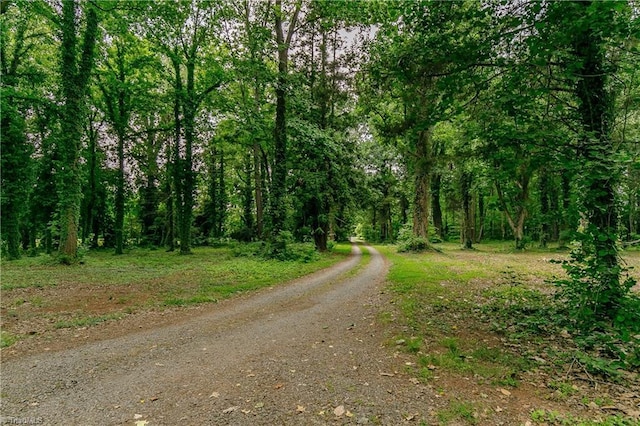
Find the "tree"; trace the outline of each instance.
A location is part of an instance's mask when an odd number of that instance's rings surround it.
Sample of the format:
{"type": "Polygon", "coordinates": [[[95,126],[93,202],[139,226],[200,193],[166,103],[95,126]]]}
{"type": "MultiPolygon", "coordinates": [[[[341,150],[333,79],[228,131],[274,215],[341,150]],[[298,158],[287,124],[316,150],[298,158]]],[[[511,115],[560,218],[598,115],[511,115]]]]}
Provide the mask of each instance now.
{"type": "Polygon", "coordinates": [[[475,25],[479,28],[487,23],[489,11],[472,2],[424,2],[405,1],[394,3],[383,18],[370,52],[371,58],[368,66],[370,97],[378,96],[397,109],[393,114],[395,118],[374,109],[375,113],[381,116],[385,133],[401,136],[403,150],[414,184],[413,215],[413,236],[426,239],[428,235],[431,195],[431,177],[437,163],[432,137],[434,126],[455,113],[479,87],[486,85],[486,76],[480,72],[483,59],[488,55],[488,35],[469,28],[475,25]]]}
{"type": "Polygon", "coordinates": [[[182,1],[177,3],[148,4],[147,9],[152,17],[146,30],[151,33],[151,37],[172,65],[174,90],[174,148],[172,153],[173,193],[178,222],[181,254],[189,254],[191,250],[191,233],[194,205],[194,194],[196,187],[196,172],[194,168],[193,154],[198,141],[196,130],[196,120],[203,101],[222,84],[224,78],[222,68],[212,37],[219,22],[224,4],[220,5],[193,1],[182,1]]]}
{"type": "Polygon", "coordinates": [[[60,18],[61,32],[60,56],[61,102],[62,103],[60,133],[57,138],[57,153],[56,176],[58,199],[58,206],[61,241],[59,251],[64,256],[63,261],[69,261],[75,259],[77,255],[79,215],[81,196],[80,154],[82,131],[82,121],[85,114],[86,91],[93,68],[96,41],[98,36],[98,15],[94,5],[84,2],[81,9],[75,0],[64,0],[60,18]],[[81,35],[78,24],[80,11],[85,20],[84,29],[81,35]],[[78,56],[78,44],[82,36],[82,44],[78,56]]]}
{"type": "Polygon", "coordinates": [[[9,259],[16,259],[20,257],[20,228],[21,222],[27,211],[32,168],[30,158],[31,148],[27,140],[27,126],[25,118],[25,110],[32,101],[22,84],[26,74],[37,73],[30,65],[29,56],[35,45],[33,39],[38,36],[34,31],[28,4],[10,5],[6,2],[3,7],[0,25],[0,68],[2,75],[0,86],[0,109],[2,113],[0,124],[1,157],[0,162],[1,176],[0,193],[2,216],[1,238],[7,242],[7,254],[9,259]],[[27,11],[20,12],[17,7],[24,7],[27,11]]]}
{"type": "Polygon", "coordinates": [[[269,2],[246,0],[233,3],[233,21],[235,25],[226,25],[225,40],[227,47],[231,54],[233,76],[227,89],[227,96],[234,101],[228,102],[226,111],[236,115],[241,127],[237,142],[241,142],[250,154],[252,162],[250,166],[246,159],[243,163],[247,173],[252,173],[252,179],[244,182],[245,189],[244,208],[255,208],[255,221],[248,216],[248,209],[245,213],[245,224],[251,222],[255,229],[246,228],[240,231],[245,239],[256,237],[260,239],[265,237],[265,210],[268,205],[268,196],[270,160],[269,156],[273,142],[273,120],[274,108],[270,103],[266,92],[267,86],[275,80],[274,60],[273,55],[278,46],[273,46],[273,31],[270,24],[273,10],[269,2]],[[250,187],[254,190],[252,199],[248,199],[250,187]]]}
{"type": "Polygon", "coordinates": [[[587,317],[615,319],[623,299],[633,284],[631,279],[621,280],[622,269],[619,262],[618,245],[618,214],[616,193],[620,180],[621,170],[612,136],[615,97],[610,88],[609,81],[615,69],[607,58],[613,42],[629,37],[629,6],[624,3],[605,3],[588,1],[554,5],[550,8],[549,16],[566,26],[559,30],[565,37],[566,46],[569,50],[567,71],[574,83],[573,88],[577,104],[577,119],[580,125],[578,133],[577,154],[580,162],[579,199],[579,210],[587,222],[579,234],[581,246],[579,251],[574,251],[569,271],[574,279],[573,285],[581,285],[581,298],[588,298],[581,307],[581,314],[587,317]]]}
{"type": "MultiPolygon", "coordinates": [[[[275,91],[276,97],[276,110],[274,134],[274,153],[270,204],[271,226],[271,238],[277,238],[284,229],[287,215],[286,193],[287,183],[287,129],[286,124],[287,110],[286,103],[288,88],[289,51],[301,8],[302,2],[298,0],[293,4],[290,16],[286,16],[282,6],[282,0],[275,0],[274,18],[275,34],[275,40],[277,44],[278,73],[275,91]],[[288,27],[285,31],[284,25],[288,20],[288,27]]],[[[284,247],[276,247],[276,250],[280,250],[284,247]]]]}

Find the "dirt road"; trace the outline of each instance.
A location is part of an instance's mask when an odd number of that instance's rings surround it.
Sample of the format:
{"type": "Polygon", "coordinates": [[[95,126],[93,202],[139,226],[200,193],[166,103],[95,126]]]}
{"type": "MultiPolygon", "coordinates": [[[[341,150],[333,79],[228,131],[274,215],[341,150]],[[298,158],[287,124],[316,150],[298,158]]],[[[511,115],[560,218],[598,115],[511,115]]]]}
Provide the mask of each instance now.
{"type": "Polygon", "coordinates": [[[403,371],[405,360],[384,342],[389,339],[378,321],[378,313],[386,297],[381,291],[387,269],[383,257],[371,247],[366,247],[372,258],[367,265],[355,270],[361,262],[361,249],[354,245],[354,256],[336,266],[288,284],[264,290],[250,296],[208,307],[204,314],[184,321],[60,351],[37,354],[2,362],[2,424],[77,425],[245,425],[400,424],[408,420],[429,422],[435,396],[428,387],[412,383],[403,371]]]}

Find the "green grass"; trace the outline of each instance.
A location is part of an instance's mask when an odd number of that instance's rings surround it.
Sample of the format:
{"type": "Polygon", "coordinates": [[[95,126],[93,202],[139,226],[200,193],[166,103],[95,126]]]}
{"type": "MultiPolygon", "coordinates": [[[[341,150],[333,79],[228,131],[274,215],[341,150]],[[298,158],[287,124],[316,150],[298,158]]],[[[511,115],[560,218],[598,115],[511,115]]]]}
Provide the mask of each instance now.
{"type": "Polygon", "coordinates": [[[571,426],[638,426],[638,421],[633,419],[621,417],[616,415],[606,417],[598,420],[586,419],[569,415],[562,414],[551,410],[539,409],[534,411],[530,414],[534,425],[548,425],[571,426]]]}
{"type": "Polygon", "coordinates": [[[63,320],[55,322],[55,328],[59,329],[68,328],[76,328],[92,326],[108,321],[121,319],[124,315],[117,313],[113,313],[115,314],[110,314],[98,316],[82,316],[69,320],[63,320]]]}
{"type": "MultiPolygon", "coordinates": [[[[403,332],[388,343],[404,340],[398,348],[415,355],[417,361],[406,370],[419,380],[432,384],[457,383],[462,377],[489,395],[497,388],[520,388],[519,392],[535,393],[525,383],[545,384],[550,393],[534,397],[552,399],[559,403],[574,404],[579,395],[574,386],[575,378],[567,373],[567,365],[578,359],[581,368],[592,373],[602,366],[587,355],[577,356],[575,343],[563,337],[555,321],[562,313],[553,299],[554,286],[550,282],[565,273],[560,265],[550,261],[566,259],[568,252],[551,248],[545,250],[533,247],[517,252],[510,243],[492,242],[475,245],[475,250],[461,250],[459,244],[451,243],[435,244],[437,250],[420,253],[397,253],[394,246],[377,247],[391,262],[388,278],[388,286],[393,298],[392,308],[379,315],[380,321],[386,324],[394,323],[403,332]],[[566,377],[563,381],[549,382],[549,377],[566,377]]],[[[440,424],[474,424],[479,421],[476,415],[478,407],[458,402],[466,398],[457,389],[448,387],[448,392],[455,397],[448,407],[436,413],[440,424]]],[[[531,417],[535,424],[572,425],[591,425],[596,423],[564,413],[560,415],[546,411],[540,411],[531,417]]],[[[640,279],[640,254],[626,250],[622,255],[627,265],[635,267],[630,273],[640,279]]],[[[604,415],[603,423],[611,426],[635,424],[620,417],[604,415]]]]}
{"type": "MultiPolygon", "coordinates": [[[[83,264],[63,265],[53,262],[51,256],[25,257],[16,261],[2,261],[2,280],[0,289],[2,293],[2,308],[7,309],[6,324],[27,323],[33,318],[47,316],[52,328],[84,327],[119,318],[125,314],[145,309],[171,307],[215,302],[239,294],[289,281],[330,266],[346,258],[351,252],[351,244],[336,244],[330,252],[314,255],[314,260],[306,258],[295,261],[266,260],[258,256],[244,254],[238,255],[239,244],[220,247],[195,248],[192,255],[184,256],[159,250],[133,249],[118,257],[110,251],[98,250],[87,252],[83,264]]],[[[4,332],[2,343],[8,347],[16,340],[4,332]]],[[[313,251],[312,246],[297,245],[298,250],[313,251]]]]}
{"type": "MultiPolygon", "coordinates": [[[[455,244],[441,244],[438,252],[397,254],[392,246],[378,247],[392,262],[388,277],[389,286],[395,295],[395,304],[400,307],[404,320],[415,336],[426,336],[426,338],[404,338],[407,352],[418,354],[418,366],[416,373],[420,379],[431,376],[429,366],[464,375],[472,374],[479,380],[495,385],[518,386],[519,376],[530,367],[530,362],[521,356],[497,347],[492,347],[468,334],[476,331],[469,328],[472,322],[477,320],[482,296],[498,286],[508,289],[507,294],[499,302],[516,298],[521,302],[514,310],[525,305],[528,297],[532,298],[538,293],[521,290],[517,284],[531,279],[530,261],[539,261],[540,253],[511,252],[502,245],[488,245],[473,251],[463,251],[455,244]]],[[[550,277],[554,268],[540,272],[550,277]]]]}
{"type": "Polygon", "coordinates": [[[6,291],[19,288],[33,288],[54,287],[62,285],[88,285],[117,287],[122,286],[141,285],[160,293],[179,293],[184,289],[218,293],[223,297],[236,292],[249,290],[296,278],[328,266],[344,258],[350,251],[350,244],[337,244],[335,249],[330,253],[322,254],[316,262],[285,262],[244,257],[235,257],[230,248],[196,248],[193,255],[187,256],[157,250],[135,249],[122,256],[116,256],[107,251],[91,251],[86,256],[84,264],[68,266],[52,264],[47,255],[33,258],[27,257],[12,262],[2,261],[2,281],[1,290],[6,291]]]}
{"type": "Polygon", "coordinates": [[[3,348],[8,347],[12,345],[19,340],[19,337],[5,331],[0,331],[0,348],[3,348]]]}
{"type": "Polygon", "coordinates": [[[445,425],[455,421],[461,420],[467,424],[474,425],[478,424],[476,410],[473,404],[466,402],[452,401],[447,408],[438,411],[437,416],[440,423],[445,425]]]}

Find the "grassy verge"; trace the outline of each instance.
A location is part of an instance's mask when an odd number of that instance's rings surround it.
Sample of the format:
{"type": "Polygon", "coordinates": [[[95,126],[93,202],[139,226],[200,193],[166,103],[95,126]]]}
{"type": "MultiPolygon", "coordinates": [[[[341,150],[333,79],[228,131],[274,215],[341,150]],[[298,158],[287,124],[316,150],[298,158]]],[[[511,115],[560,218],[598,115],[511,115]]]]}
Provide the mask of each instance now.
{"type": "MultiPolygon", "coordinates": [[[[238,246],[196,248],[193,255],[183,256],[158,250],[136,249],[119,257],[105,251],[92,251],[87,254],[83,264],[68,266],[59,265],[46,256],[32,258],[26,257],[16,261],[2,263],[2,276],[3,346],[8,346],[26,334],[38,334],[43,331],[33,327],[68,328],[92,326],[107,321],[116,320],[136,311],[214,302],[238,294],[285,282],[317,271],[345,259],[351,251],[351,244],[337,244],[330,252],[301,258],[296,261],[265,260],[238,246]]],[[[301,251],[309,248],[299,247],[301,251]]]]}
{"type": "MultiPolygon", "coordinates": [[[[580,353],[579,348],[563,330],[554,328],[552,316],[555,312],[551,295],[554,290],[548,281],[564,273],[560,266],[549,261],[565,255],[559,252],[535,250],[515,252],[503,244],[478,245],[476,250],[464,251],[455,244],[438,245],[440,252],[398,254],[393,246],[377,247],[392,262],[388,277],[396,310],[381,313],[382,321],[400,315],[398,334],[388,343],[415,357],[408,370],[419,381],[446,395],[447,405],[437,413],[438,424],[494,424],[503,420],[499,417],[521,410],[519,421],[512,417],[504,424],[547,424],[552,425],[605,424],[636,425],[637,396],[631,397],[638,389],[638,374],[631,371],[620,372],[616,379],[588,368],[599,365],[595,353],[580,353]],[[507,405],[513,397],[512,393],[524,394],[530,401],[525,408],[507,405]],[[603,393],[610,396],[608,403],[598,399],[603,393]],[[612,406],[620,407],[615,415],[609,414],[612,406]]],[[[626,260],[631,266],[640,264],[640,255],[629,253],[626,260]]]]}

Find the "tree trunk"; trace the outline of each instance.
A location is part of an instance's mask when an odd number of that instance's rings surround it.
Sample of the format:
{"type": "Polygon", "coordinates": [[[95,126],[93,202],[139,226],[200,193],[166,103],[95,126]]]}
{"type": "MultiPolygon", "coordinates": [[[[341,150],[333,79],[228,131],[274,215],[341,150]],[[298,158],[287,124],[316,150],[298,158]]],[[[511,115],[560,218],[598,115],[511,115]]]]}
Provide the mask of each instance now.
{"type": "Polygon", "coordinates": [[[225,155],[224,150],[220,150],[218,173],[217,175],[218,179],[217,210],[216,235],[221,238],[224,234],[224,226],[226,217],[227,203],[227,196],[225,184],[225,155]]]}
{"type": "Polygon", "coordinates": [[[118,159],[118,164],[116,184],[115,205],[115,254],[119,255],[123,254],[124,238],[124,224],[125,194],[124,159],[124,134],[120,133],[118,136],[118,145],[117,149],[118,159]]]}
{"type": "Polygon", "coordinates": [[[483,237],[484,228],[486,213],[485,211],[484,198],[482,191],[479,191],[478,196],[478,230],[476,234],[475,242],[481,242],[483,237]]]}
{"type": "MultiPolygon", "coordinates": [[[[280,47],[278,51],[278,75],[276,91],[276,113],[274,133],[274,159],[272,177],[271,202],[271,207],[270,211],[271,215],[272,234],[275,236],[283,230],[286,218],[286,206],[285,201],[287,168],[286,164],[287,152],[286,129],[286,89],[287,79],[286,79],[288,55],[286,48],[280,47]]],[[[278,40],[279,47],[282,42],[278,40]]]]}
{"type": "MultiPolygon", "coordinates": [[[[177,160],[175,157],[174,143],[173,145],[171,141],[167,141],[166,148],[166,155],[168,159],[166,166],[166,173],[164,187],[164,191],[166,211],[164,232],[162,245],[167,246],[167,251],[172,252],[175,250],[175,208],[177,203],[175,198],[176,173],[174,170],[177,166],[177,160]]],[[[175,138],[179,133],[179,129],[176,128],[175,138]]],[[[174,115],[176,112],[174,104],[174,115]]],[[[180,118],[177,114],[175,118],[180,118]]]]}
{"type": "Polygon", "coordinates": [[[286,102],[288,71],[288,55],[291,39],[293,35],[300,9],[300,3],[296,3],[296,8],[289,22],[288,32],[285,37],[283,27],[282,0],[275,0],[275,28],[278,53],[278,73],[276,87],[276,112],[274,134],[274,159],[272,177],[272,187],[270,197],[271,228],[272,237],[278,236],[284,228],[287,214],[286,199],[287,155],[286,112],[286,102]]]}
{"type": "Polygon", "coordinates": [[[253,212],[253,192],[252,181],[253,177],[252,162],[253,161],[251,153],[247,153],[244,160],[244,173],[242,197],[243,201],[243,213],[242,217],[245,229],[248,231],[245,238],[250,240],[253,236],[254,229],[253,212]]]}
{"type": "Polygon", "coordinates": [[[501,204],[504,214],[511,229],[515,240],[515,248],[518,250],[523,250],[526,246],[524,238],[524,228],[525,220],[528,214],[526,206],[529,195],[529,177],[524,174],[520,177],[518,185],[520,188],[520,192],[517,199],[513,214],[508,208],[502,189],[500,182],[496,182],[496,187],[500,204],[501,204]]]}
{"type": "Polygon", "coordinates": [[[475,233],[474,219],[471,189],[472,181],[472,175],[468,170],[463,170],[460,177],[463,215],[462,240],[463,248],[468,249],[473,249],[473,240],[475,233]]]}
{"type": "Polygon", "coordinates": [[[564,171],[561,175],[562,205],[562,209],[559,228],[559,247],[565,247],[567,243],[567,234],[569,230],[575,230],[575,226],[573,226],[571,218],[569,215],[569,210],[571,203],[571,180],[567,171],[564,171]]]}
{"type": "MultiPolygon", "coordinates": [[[[601,317],[613,317],[625,292],[620,281],[620,270],[617,245],[618,229],[618,215],[615,192],[620,178],[620,172],[614,156],[615,148],[610,134],[611,130],[614,103],[612,95],[607,91],[607,75],[603,45],[603,34],[594,30],[592,26],[582,25],[580,33],[575,34],[574,47],[577,62],[580,66],[576,72],[577,80],[576,91],[583,132],[579,148],[579,153],[583,166],[580,176],[581,189],[580,198],[581,209],[589,223],[585,231],[587,237],[594,246],[587,248],[587,255],[592,256],[599,275],[592,279],[597,288],[592,289],[596,311],[595,315],[601,317]]],[[[581,8],[580,16],[587,16],[591,2],[581,2],[574,6],[581,8]]]]}
{"type": "Polygon", "coordinates": [[[150,128],[154,125],[152,117],[147,117],[147,133],[145,141],[145,162],[143,170],[144,176],[144,186],[141,190],[140,199],[140,218],[142,238],[142,244],[147,245],[158,246],[161,242],[160,238],[161,234],[157,228],[159,192],[157,185],[159,172],[157,162],[160,146],[156,132],[150,128]]]}
{"type": "Polygon", "coordinates": [[[21,257],[20,244],[20,225],[21,217],[26,208],[28,182],[25,182],[27,163],[29,156],[27,149],[26,132],[24,121],[17,110],[12,106],[4,104],[6,99],[2,99],[2,118],[0,127],[1,137],[0,141],[2,153],[0,158],[2,174],[2,184],[0,188],[2,192],[1,203],[2,220],[0,222],[2,229],[2,237],[6,239],[8,259],[13,260],[21,257]]]}
{"type": "Polygon", "coordinates": [[[186,99],[183,99],[184,127],[185,142],[184,159],[182,163],[182,169],[183,185],[181,218],[179,230],[180,232],[180,254],[191,254],[191,231],[193,216],[193,211],[195,184],[195,173],[193,169],[193,147],[195,139],[195,118],[197,105],[195,99],[195,64],[191,57],[186,63],[187,75],[186,99]]]}
{"type": "Polygon", "coordinates": [[[550,221],[550,237],[551,241],[558,241],[560,232],[560,222],[562,215],[562,213],[559,208],[559,199],[560,195],[558,189],[556,185],[552,184],[549,189],[549,207],[551,216],[550,221]]]}
{"type": "Polygon", "coordinates": [[[550,198],[550,184],[548,172],[545,168],[541,168],[539,175],[539,188],[541,221],[542,221],[540,228],[540,245],[543,249],[547,247],[547,243],[550,237],[550,211],[551,207],[550,198]]]}
{"type": "Polygon", "coordinates": [[[97,176],[98,163],[97,154],[97,145],[98,133],[91,124],[87,127],[88,139],[88,194],[84,196],[86,200],[83,215],[83,222],[81,239],[84,244],[87,241],[93,229],[93,223],[95,220],[95,212],[97,200],[96,192],[98,187],[97,176]]]}
{"type": "Polygon", "coordinates": [[[79,157],[81,144],[81,127],[84,105],[85,92],[93,65],[94,49],[98,31],[98,17],[92,6],[87,6],[86,17],[86,26],[83,39],[82,54],[79,63],[76,54],[77,41],[76,16],[76,1],[69,0],[62,3],[62,17],[61,70],[63,101],[58,154],[59,161],[57,173],[57,189],[59,197],[59,214],[61,237],[59,252],[65,256],[65,261],[73,261],[77,256],[79,215],[81,196],[81,182],[79,157]]]}
{"type": "Polygon", "coordinates": [[[415,237],[428,238],[430,187],[430,166],[431,162],[430,131],[423,130],[419,132],[417,137],[415,154],[414,175],[415,190],[413,220],[413,233],[415,237]]]}
{"type": "Polygon", "coordinates": [[[174,86],[175,91],[174,108],[174,141],[172,170],[173,178],[173,185],[171,194],[171,198],[173,203],[170,214],[170,245],[169,250],[173,251],[175,248],[175,236],[182,238],[182,217],[184,200],[183,183],[184,173],[181,153],[182,141],[182,126],[181,111],[183,107],[182,99],[183,97],[182,91],[183,89],[180,64],[176,51],[172,57],[175,77],[174,86]]]}
{"type": "Polygon", "coordinates": [[[264,221],[264,211],[263,188],[262,184],[263,180],[261,170],[262,168],[260,160],[260,149],[257,142],[254,142],[253,147],[253,165],[255,197],[256,213],[256,231],[258,239],[262,239],[264,235],[264,231],[263,227],[264,221]]]}
{"type": "Polygon", "coordinates": [[[433,224],[436,232],[439,237],[443,240],[445,239],[444,234],[440,194],[442,177],[441,173],[435,173],[433,176],[431,186],[432,208],[433,220],[433,224]]]}

